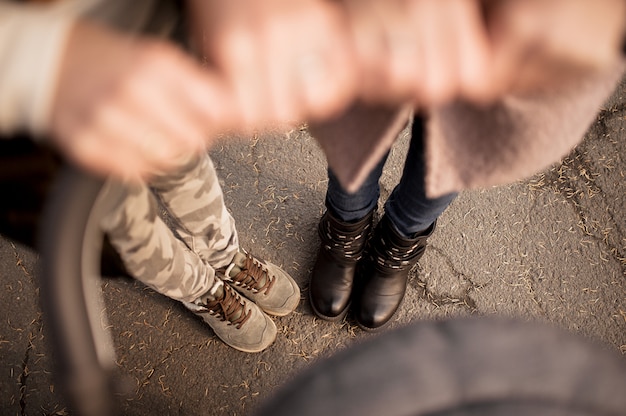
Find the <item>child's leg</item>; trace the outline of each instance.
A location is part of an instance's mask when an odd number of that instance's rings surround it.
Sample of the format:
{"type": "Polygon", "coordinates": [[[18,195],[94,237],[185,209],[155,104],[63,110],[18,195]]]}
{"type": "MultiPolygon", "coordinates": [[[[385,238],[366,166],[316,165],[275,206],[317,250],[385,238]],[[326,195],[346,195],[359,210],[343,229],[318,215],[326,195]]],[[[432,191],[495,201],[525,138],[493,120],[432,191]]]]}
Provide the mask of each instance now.
{"type": "MultiPolygon", "coordinates": [[[[117,207],[102,220],[102,228],[109,236],[111,243],[120,255],[127,269],[132,276],[164,295],[178,300],[193,301],[208,291],[215,282],[215,270],[177,238],[158,215],[158,204],[153,194],[145,184],[125,185],[117,207]]],[[[107,183],[106,187],[113,186],[113,183],[107,183]]]]}
{"type": "Polygon", "coordinates": [[[177,232],[186,244],[204,260],[216,269],[228,265],[239,250],[239,242],[234,220],[226,208],[221,188],[213,164],[208,155],[204,154],[194,159],[176,172],[167,175],[156,177],[151,183],[153,189],[171,215],[177,232]]]}

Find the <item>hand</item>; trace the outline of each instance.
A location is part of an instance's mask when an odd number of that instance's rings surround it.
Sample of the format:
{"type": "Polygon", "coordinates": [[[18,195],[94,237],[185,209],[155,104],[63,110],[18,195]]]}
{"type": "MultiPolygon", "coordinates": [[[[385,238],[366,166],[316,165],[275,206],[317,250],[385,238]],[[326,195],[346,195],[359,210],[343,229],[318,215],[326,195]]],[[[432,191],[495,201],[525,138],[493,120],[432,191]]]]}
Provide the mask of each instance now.
{"type": "Polygon", "coordinates": [[[96,25],[79,21],[71,32],[60,68],[60,74],[55,95],[53,99],[50,126],[54,141],[67,157],[83,167],[100,174],[111,174],[128,179],[144,178],[155,172],[173,168],[192,152],[199,152],[205,148],[211,129],[228,122],[231,107],[223,86],[207,71],[185,54],[169,44],[145,39],[131,38],[96,25]]]}
{"type": "Polygon", "coordinates": [[[437,105],[458,97],[463,97],[479,101],[491,99],[488,73],[491,56],[490,43],[482,13],[481,3],[477,0],[343,0],[348,13],[362,71],[362,95],[366,100],[377,101],[381,100],[394,102],[406,100],[421,105],[437,105]]]}
{"type": "Polygon", "coordinates": [[[188,2],[195,40],[201,53],[205,53],[209,65],[219,71],[229,83],[234,93],[244,124],[255,126],[277,122],[294,122],[334,115],[354,99],[357,80],[356,71],[347,23],[341,7],[334,2],[319,0],[192,0],[188,2]]]}
{"type": "Polygon", "coordinates": [[[494,88],[503,91],[530,91],[565,82],[570,82],[582,73],[604,69],[613,64],[621,57],[620,51],[626,28],[626,2],[620,0],[485,0],[488,25],[493,46],[494,58],[492,73],[494,88]]]}

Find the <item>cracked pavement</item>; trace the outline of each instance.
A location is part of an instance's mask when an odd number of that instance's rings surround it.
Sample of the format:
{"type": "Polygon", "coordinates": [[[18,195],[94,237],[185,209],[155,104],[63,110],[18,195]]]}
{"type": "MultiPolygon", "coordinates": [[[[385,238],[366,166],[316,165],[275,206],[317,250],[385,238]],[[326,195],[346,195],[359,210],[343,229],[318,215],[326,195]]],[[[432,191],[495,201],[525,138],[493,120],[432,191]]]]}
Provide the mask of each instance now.
{"type": "MultiPolygon", "coordinates": [[[[462,193],[441,218],[424,257],[412,273],[405,300],[392,328],[415,321],[472,315],[504,315],[548,322],[604,343],[613,353],[626,354],[626,234],[625,211],[626,142],[623,130],[626,123],[626,100],[623,83],[605,106],[583,142],[560,163],[528,179],[506,186],[462,193]]],[[[245,354],[227,347],[181,305],[127,278],[103,278],[102,289],[120,371],[131,387],[129,395],[121,400],[125,415],[179,414],[192,415],[248,415],[279,386],[316,361],[371,336],[349,322],[329,323],[314,318],[307,302],[307,282],[317,249],[317,222],[322,213],[326,181],[324,157],[303,128],[286,133],[269,133],[261,137],[231,139],[217,143],[211,151],[223,187],[226,203],[235,216],[243,248],[284,267],[300,284],[303,300],[293,315],[275,319],[280,332],[274,345],[260,354],[245,354]]],[[[0,265],[3,313],[0,325],[0,407],[2,415],[62,415],[68,412],[52,376],[52,358],[42,329],[36,275],[37,253],[0,236],[0,265]]],[[[382,179],[381,204],[399,178],[408,141],[405,135],[394,146],[382,179]]]]}

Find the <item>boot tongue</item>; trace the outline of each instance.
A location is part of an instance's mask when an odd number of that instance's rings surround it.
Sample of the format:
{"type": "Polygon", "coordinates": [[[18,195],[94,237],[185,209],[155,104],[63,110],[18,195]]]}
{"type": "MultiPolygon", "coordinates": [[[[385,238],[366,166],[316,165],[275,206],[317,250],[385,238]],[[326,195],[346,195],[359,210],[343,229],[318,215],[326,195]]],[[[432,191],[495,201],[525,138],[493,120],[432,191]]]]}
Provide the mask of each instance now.
{"type": "Polygon", "coordinates": [[[223,299],[224,297],[224,291],[223,282],[217,280],[213,287],[210,289],[207,295],[207,299],[211,301],[218,301],[223,299]]]}
{"type": "Polygon", "coordinates": [[[238,251],[233,258],[227,270],[228,277],[235,278],[241,271],[244,267],[246,258],[246,255],[238,251]]]}
{"type": "MultiPolygon", "coordinates": [[[[223,282],[218,282],[210,291],[207,296],[207,300],[210,302],[215,303],[216,307],[222,301],[226,299],[226,291],[223,282]]],[[[224,309],[223,311],[225,315],[229,314],[226,318],[233,322],[238,320],[242,316],[243,310],[240,308],[235,308],[232,310],[228,310],[224,309]]],[[[233,300],[232,298],[228,305],[223,305],[222,308],[230,309],[233,300]]]]}
{"type": "MultiPolygon", "coordinates": [[[[250,277],[252,277],[251,271],[246,268],[247,255],[238,251],[233,258],[233,259],[226,271],[228,277],[235,280],[239,274],[243,271],[250,277]]],[[[256,282],[257,289],[265,287],[267,276],[265,273],[259,274],[260,273],[255,273],[257,276],[254,277],[258,279],[256,282]]]]}

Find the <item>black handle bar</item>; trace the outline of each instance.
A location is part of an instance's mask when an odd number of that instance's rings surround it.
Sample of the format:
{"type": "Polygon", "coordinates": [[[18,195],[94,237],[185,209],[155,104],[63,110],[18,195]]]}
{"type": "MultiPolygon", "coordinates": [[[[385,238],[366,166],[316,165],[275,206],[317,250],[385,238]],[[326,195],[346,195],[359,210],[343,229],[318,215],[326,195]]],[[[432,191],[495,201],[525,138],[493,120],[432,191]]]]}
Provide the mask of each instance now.
{"type": "Polygon", "coordinates": [[[104,180],[86,174],[68,165],[61,173],[45,207],[40,233],[42,307],[51,338],[57,373],[61,386],[65,390],[71,406],[79,415],[100,416],[115,414],[114,392],[116,388],[112,374],[115,367],[115,359],[109,333],[103,327],[101,312],[100,277],[100,258],[103,236],[98,225],[99,220],[108,208],[106,201],[99,200],[104,180]]]}

